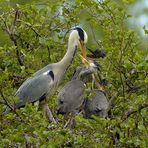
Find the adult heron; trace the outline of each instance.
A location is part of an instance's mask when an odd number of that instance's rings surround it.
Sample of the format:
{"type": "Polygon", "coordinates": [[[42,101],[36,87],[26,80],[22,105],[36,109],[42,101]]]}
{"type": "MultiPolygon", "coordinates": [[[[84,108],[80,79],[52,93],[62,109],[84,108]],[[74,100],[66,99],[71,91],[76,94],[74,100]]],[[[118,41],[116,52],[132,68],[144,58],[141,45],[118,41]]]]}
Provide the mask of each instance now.
{"type": "Polygon", "coordinates": [[[23,106],[27,103],[29,103],[39,101],[47,116],[49,120],[53,122],[54,123],[56,123],[55,119],[54,119],[50,110],[47,103],[47,98],[52,95],[53,95],[61,81],[65,73],[72,62],[78,47],[79,45],[82,50],[82,56],[86,57],[86,49],[85,45],[87,42],[88,37],[86,33],[83,29],[79,27],[75,27],[71,32],[69,37],[68,44],[68,49],[65,55],[60,61],[56,63],[50,64],[41,69],[35,73],[34,72],[33,76],[26,80],[19,88],[15,94],[15,98],[16,96],[19,100],[15,103],[15,108],[19,108],[23,106]]]}

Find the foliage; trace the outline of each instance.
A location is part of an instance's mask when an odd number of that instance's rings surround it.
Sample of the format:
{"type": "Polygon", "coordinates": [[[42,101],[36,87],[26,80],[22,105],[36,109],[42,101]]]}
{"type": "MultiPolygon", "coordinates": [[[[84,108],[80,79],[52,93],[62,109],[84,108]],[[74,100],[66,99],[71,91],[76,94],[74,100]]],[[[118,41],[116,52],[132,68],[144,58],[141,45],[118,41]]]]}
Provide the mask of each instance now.
{"type": "MultiPolygon", "coordinates": [[[[5,109],[4,98],[0,96],[0,147],[75,147],[84,147],[88,148],[103,147],[148,147],[148,130],[147,126],[148,122],[147,114],[148,112],[147,108],[148,80],[147,75],[148,63],[147,50],[143,48],[142,41],[133,30],[129,29],[126,24],[128,20],[132,17],[126,10],[133,0],[121,0],[117,2],[109,0],[101,1],[95,1],[89,0],[81,1],[77,0],[71,2],[64,0],[49,1],[41,3],[32,3],[21,5],[17,4],[13,7],[10,2],[2,0],[0,3],[0,30],[1,34],[0,49],[0,89],[4,92],[4,97],[9,98],[10,104],[15,101],[13,95],[22,82],[30,76],[36,71],[49,63],[58,62],[65,52],[67,40],[66,32],[74,25],[83,24],[83,28],[87,31],[90,37],[88,45],[92,48],[104,48],[107,52],[107,58],[97,60],[102,64],[101,76],[108,79],[109,83],[107,89],[108,97],[112,102],[110,109],[110,115],[108,119],[104,119],[97,117],[93,117],[93,119],[84,119],[81,114],[76,117],[77,125],[75,129],[63,129],[59,118],[58,126],[54,126],[46,120],[41,111],[37,111],[36,107],[29,104],[14,113],[10,113],[4,116],[3,112],[5,109]]],[[[81,61],[77,55],[61,86],[70,79],[75,68],[81,61]]],[[[56,94],[49,101],[49,105],[55,113],[56,108],[56,94]]],[[[144,28],[146,33],[148,31],[144,28]]]]}

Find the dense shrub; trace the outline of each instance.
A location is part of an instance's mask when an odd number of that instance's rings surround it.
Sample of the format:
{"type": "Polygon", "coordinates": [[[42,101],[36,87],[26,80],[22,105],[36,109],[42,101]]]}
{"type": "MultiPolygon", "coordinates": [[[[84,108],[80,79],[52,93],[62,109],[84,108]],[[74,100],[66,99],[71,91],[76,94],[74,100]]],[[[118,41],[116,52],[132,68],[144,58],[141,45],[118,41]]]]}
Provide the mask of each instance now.
{"type": "MultiPolygon", "coordinates": [[[[89,0],[82,1],[76,0],[72,2],[61,0],[24,4],[20,4],[13,5],[8,1],[1,0],[0,5],[0,39],[0,89],[3,94],[0,98],[0,147],[86,147],[90,148],[97,147],[148,147],[148,133],[147,128],[148,120],[147,116],[148,112],[147,108],[148,90],[147,65],[148,60],[146,56],[147,50],[142,45],[142,41],[135,32],[127,27],[127,22],[132,16],[128,14],[127,9],[132,0],[116,1],[107,0],[102,2],[89,0]],[[11,105],[15,99],[13,95],[19,86],[33,73],[47,64],[59,61],[65,53],[67,46],[67,40],[68,36],[66,33],[71,27],[80,24],[88,32],[89,38],[88,46],[91,48],[104,48],[107,52],[107,57],[104,59],[98,59],[102,66],[100,75],[108,80],[109,84],[107,88],[107,94],[110,101],[111,99],[110,114],[109,119],[104,119],[97,117],[93,117],[93,119],[83,119],[81,114],[76,117],[77,125],[75,129],[71,130],[62,128],[62,123],[59,117],[57,126],[54,126],[46,120],[46,119],[36,107],[29,104],[14,113],[4,114],[6,99],[11,105]]],[[[69,69],[60,87],[67,81],[70,80],[76,66],[80,64],[80,57],[76,56],[75,60],[69,69]]],[[[56,104],[56,93],[55,96],[49,98],[49,104],[55,116],[56,104]]]]}

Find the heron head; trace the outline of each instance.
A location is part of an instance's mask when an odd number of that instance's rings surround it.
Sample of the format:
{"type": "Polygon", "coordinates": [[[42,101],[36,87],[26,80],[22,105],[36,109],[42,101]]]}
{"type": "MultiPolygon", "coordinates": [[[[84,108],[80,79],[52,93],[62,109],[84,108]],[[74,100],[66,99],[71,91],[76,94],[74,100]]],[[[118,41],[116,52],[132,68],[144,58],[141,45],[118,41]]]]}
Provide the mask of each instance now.
{"type": "Polygon", "coordinates": [[[86,44],[88,40],[88,38],[87,34],[83,29],[79,27],[76,27],[72,30],[76,30],[78,33],[80,43],[83,42],[81,43],[86,44]]]}
{"type": "MultiPolygon", "coordinates": [[[[72,36],[77,40],[78,40],[80,47],[82,51],[82,55],[85,60],[86,58],[86,48],[85,44],[87,43],[88,38],[87,34],[83,29],[79,27],[76,27],[71,30],[73,30],[71,34],[71,36],[72,36]]],[[[83,63],[85,63],[84,60],[83,63]]]]}

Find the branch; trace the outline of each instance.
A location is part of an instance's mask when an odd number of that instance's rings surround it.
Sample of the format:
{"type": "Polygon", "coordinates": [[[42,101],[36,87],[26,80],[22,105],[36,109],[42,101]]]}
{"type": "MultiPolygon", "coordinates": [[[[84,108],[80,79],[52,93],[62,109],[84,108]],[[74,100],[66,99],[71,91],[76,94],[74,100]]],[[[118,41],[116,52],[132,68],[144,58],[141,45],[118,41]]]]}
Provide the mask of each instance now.
{"type": "Polygon", "coordinates": [[[16,36],[14,32],[14,31],[18,17],[19,17],[19,10],[16,10],[14,20],[11,26],[10,32],[11,31],[10,37],[16,47],[16,53],[19,64],[22,66],[24,65],[22,60],[21,57],[19,49],[18,51],[18,46],[16,36]]]}
{"type": "Polygon", "coordinates": [[[101,2],[98,0],[97,1],[104,11],[109,15],[111,20],[112,20],[113,24],[116,25],[116,23],[113,16],[115,16],[112,11],[108,6],[107,4],[103,6],[103,2],[101,2]]]}
{"type": "Polygon", "coordinates": [[[17,19],[17,22],[21,22],[25,24],[26,26],[30,27],[30,28],[36,35],[37,36],[42,37],[36,30],[33,26],[32,24],[31,26],[31,24],[24,21],[20,19],[17,19]]]}
{"type": "Polygon", "coordinates": [[[22,59],[21,58],[20,51],[19,51],[17,42],[16,35],[14,31],[16,24],[16,22],[18,18],[19,14],[19,10],[16,10],[14,19],[12,25],[11,23],[11,27],[9,27],[6,21],[7,20],[3,18],[3,17],[2,15],[2,19],[6,29],[6,31],[8,34],[12,42],[13,42],[16,47],[16,51],[17,59],[20,65],[23,66],[24,65],[22,59]]]}
{"type": "Polygon", "coordinates": [[[116,100],[119,95],[119,92],[116,92],[111,98],[109,101],[108,110],[107,108],[108,112],[112,109],[113,105],[114,104],[116,100]]]}
{"type": "Polygon", "coordinates": [[[124,48],[123,49],[124,53],[128,47],[129,46],[130,46],[133,40],[132,35],[134,34],[132,33],[131,32],[128,38],[128,40],[124,48]]]}
{"type": "Polygon", "coordinates": [[[138,109],[133,109],[129,110],[126,112],[124,114],[121,119],[124,121],[125,120],[133,114],[138,112],[142,110],[143,109],[148,107],[148,102],[144,103],[140,105],[139,105],[138,109]]]}
{"type": "MultiPolygon", "coordinates": [[[[0,91],[0,95],[4,101],[3,104],[4,104],[11,109],[11,111],[17,115],[19,117],[22,122],[26,123],[26,121],[16,112],[15,107],[16,106],[13,107],[8,100],[4,95],[1,89],[0,91]]],[[[1,101],[1,103],[2,103],[2,102],[1,101]]],[[[4,114],[5,114],[5,113],[4,112],[4,114]]]]}
{"type": "Polygon", "coordinates": [[[93,28],[95,28],[90,24],[89,23],[93,37],[98,46],[102,48],[103,47],[101,43],[102,42],[99,42],[96,38],[95,33],[93,28]]]}
{"type": "Polygon", "coordinates": [[[9,36],[11,34],[9,28],[8,23],[7,25],[6,19],[2,16],[5,14],[1,15],[1,17],[5,27],[5,30],[8,34],[9,36]]]}
{"type": "Polygon", "coordinates": [[[14,113],[15,111],[15,110],[12,106],[11,104],[10,106],[10,103],[6,97],[4,95],[2,91],[3,90],[0,90],[0,94],[3,100],[4,100],[3,104],[4,104],[10,108],[14,113]]]}
{"type": "Polygon", "coordinates": [[[49,46],[47,45],[48,56],[48,60],[51,61],[51,56],[50,58],[51,55],[49,46]]]}
{"type": "Polygon", "coordinates": [[[14,19],[10,29],[12,34],[13,30],[14,31],[18,17],[19,17],[19,10],[16,10],[14,19]]]}

